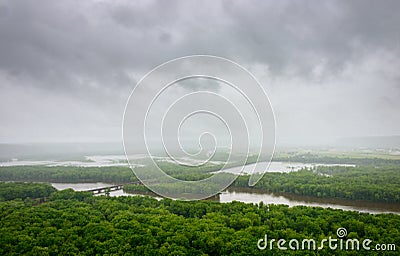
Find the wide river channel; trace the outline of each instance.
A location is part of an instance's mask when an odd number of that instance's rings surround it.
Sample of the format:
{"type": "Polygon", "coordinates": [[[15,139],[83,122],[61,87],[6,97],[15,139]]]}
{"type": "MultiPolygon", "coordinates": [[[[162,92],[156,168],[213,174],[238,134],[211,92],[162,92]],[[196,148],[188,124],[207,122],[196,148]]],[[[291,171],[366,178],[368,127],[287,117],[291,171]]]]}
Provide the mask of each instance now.
{"type": "MultiPolygon", "coordinates": [[[[381,203],[365,201],[361,201],[334,199],[325,199],[281,193],[267,193],[263,191],[255,189],[228,189],[220,194],[212,200],[218,201],[222,203],[237,201],[248,203],[258,203],[262,201],[266,204],[284,204],[291,207],[300,205],[307,206],[315,206],[329,208],[371,213],[393,213],[400,214],[400,205],[398,204],[381,203]]],[[[79,191],[105,187],[113,185],[114,184],[100,183],[51,183],[58,190],[69,188],[79,191]]],[[[268,172],[281,172],[296,171],[303,167],[307,167],[316,166],[310,164],[292,163],[272,162],[268,172]]],[[[122,190],[110,192],[110,196],[128,196],[139,195],[124,193],[122,190]]],[[[227,172],[236,173],[240,172],[241,168],[235,167],[225,170],[227,172]]],[[[252,168],[251,164],[245,167],[244,173],[252,168]]]]}

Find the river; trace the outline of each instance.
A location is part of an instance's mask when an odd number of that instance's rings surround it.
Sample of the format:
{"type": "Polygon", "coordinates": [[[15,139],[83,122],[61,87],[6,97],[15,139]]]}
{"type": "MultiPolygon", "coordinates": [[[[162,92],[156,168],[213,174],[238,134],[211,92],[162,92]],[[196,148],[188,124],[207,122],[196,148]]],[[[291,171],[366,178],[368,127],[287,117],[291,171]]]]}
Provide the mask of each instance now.
{"type": "Polygon", "coordinates": [[[294,162],[295,163],[285,162],[277,162],[273,161],[270,163],[266,162],[262,162],[255,164],[250,164],[243,166],[233,167],[218,171],[215,173],[222,172],[236,174],[251,174],[254,168],[254,173],[274,172],[278,172],[282,173],[294,171],[297,171],[303,168],[310,168],[318,166],[344,166],[353,167],[356,165],[348,164],[314,164],[310,163],[308,164],[304,163],[300,163],[294,162]]]}
{"type": "MultiPolygon", "coordinates": [[[[262,201],[266,204],[284,204],[290,206],[290,207],[299,205],[308,206],[316,206],[326,208],[349,210],[376,214],[381,213],[393,213],[400,214],[400,204],[395,204],[381,203],[365,201],[358,201],[335,199],[324,199],[312,197],[292,195],[290,194],[279,194],[267,193],[264,191],[253,189],[242,189],[228,189],[211,200],[218,201],[222,203],[226,203],[234,201],[238,201],[248,203],[258,203],[262,201]]],[[[81,191],[110,186],[114,184],[103,183],[99,182],[100,183],[51,183],[55,188],[59,190],[70,188],[74,189],[76,191],[81,191]]],[[[116,191],[110,192],[110,196],[128,196],[141,195],[139,194],[129,194],[120,190],[116,191]]],[[[155,198],[160,199],[160,196],[155,198]]]]}

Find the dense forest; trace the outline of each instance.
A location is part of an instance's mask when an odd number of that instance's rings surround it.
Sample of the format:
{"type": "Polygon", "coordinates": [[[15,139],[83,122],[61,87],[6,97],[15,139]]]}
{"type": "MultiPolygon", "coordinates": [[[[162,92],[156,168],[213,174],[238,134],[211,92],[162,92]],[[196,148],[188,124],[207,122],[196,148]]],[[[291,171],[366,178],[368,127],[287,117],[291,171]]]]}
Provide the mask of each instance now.
{"type": "MultiPolygon", "coordinates": [[[[399,245],[400,237],[400,215],[382,214],[377,215],[313,207],[289,207],[281,205],[248,204],[235,202],[225,204],[207,201],[186,202],[163,199],[159,201],[148,197],[96,197],[87,192],[75,192],[69,189],[52,193],[47,202],[39,204],[35,201],[17,199],[0,203],[0,255],[180,255],[353,255],[375,255],[373,251],[366,251],[360,246],[361,251],[331,250],[327,245],[321,250],[279,250],[276,245],[263,251],[258,249],[257,242],[267,234],[269,238],[281,239],[313,239],[319,241],[330,236],[337,238],[336,232],[339,227],[345,227],[348,232],[346,239],[360,239],[367,238],[372,240],[371,249],[378,243],[399,245]]],[[[387,251],[385,255],[398,255],[398,247],[395,251],[387,251]]]]}
{"type": "Polygon", "coordinates": [[[0,182],[0,201],[5,201],[12,200],[18,198],[22,199],[31,198],[41,198],[48,197],[52,193],[57,190],[49,184],[39,183],[12,182],[0,182]]]}
{"type": "Polygon", "coordinates": [[[45,182],[77,183],[90,182],[122,183],[125,183],[137,180],[134,176],[132,170],[127,167],[86,167],[64,166],[12,166],[10,167],[0,167],[0,181],[22,181],[45,182]]]}

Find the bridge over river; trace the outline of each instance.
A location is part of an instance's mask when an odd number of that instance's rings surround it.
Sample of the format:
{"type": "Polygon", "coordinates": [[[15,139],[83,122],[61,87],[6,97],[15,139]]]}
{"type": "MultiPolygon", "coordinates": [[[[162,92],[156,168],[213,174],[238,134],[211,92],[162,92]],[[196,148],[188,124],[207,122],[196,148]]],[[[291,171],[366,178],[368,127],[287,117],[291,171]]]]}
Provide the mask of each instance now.
{"type": "Polygon", "coordinates": [[[136,182],[132,182],[124,184],[115,185],[104,187],[87,190],[83,190],[86,192],[91,192],[95,195],[108,193],[114,191],[122,190],[124,186],[124,185],[131,184],[142,185],[144,184],[139,181],[134,181],[136,182]]]}

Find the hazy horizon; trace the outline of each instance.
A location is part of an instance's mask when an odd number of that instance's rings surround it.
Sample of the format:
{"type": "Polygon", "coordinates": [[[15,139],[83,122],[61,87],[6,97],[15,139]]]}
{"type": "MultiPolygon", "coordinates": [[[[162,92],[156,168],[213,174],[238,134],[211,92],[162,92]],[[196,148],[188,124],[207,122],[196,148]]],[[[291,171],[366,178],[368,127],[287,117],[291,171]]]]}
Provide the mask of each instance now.
{"type": "MultiPolygon", "coordinates": [[[[62,143],[58,142],[48,143],[0,143],[0,161],[9,161],[13,159],[23,159],[58,160],[70,160],[82,159],[86,156],[93,155],[123,155],[125,154],[121,140],[112,142],[98,142],[94,143],[88,142],[76,142],[62,143]]],[[[395,155],[400,155],[400,136],[391,136],[387,137],[368,137],[342,138],[330,144],[320,145],[303,145],[278,144],[276,148],[276,153],[285,152],[293,152],[302,153],[303,150],[320,151],[333,150],[337,152],[343,152],[348,151],[361,152],[364,150],[371,150],[371,153],[376,152],[381,149],[386,150],[386,154],[392,151],[395,155]]],[[[147,151],[138,149],[137,154],[147,154],[147,151]]],[[[159,155],[165,155],[164,151],[160,148],[159,155]]]]}

